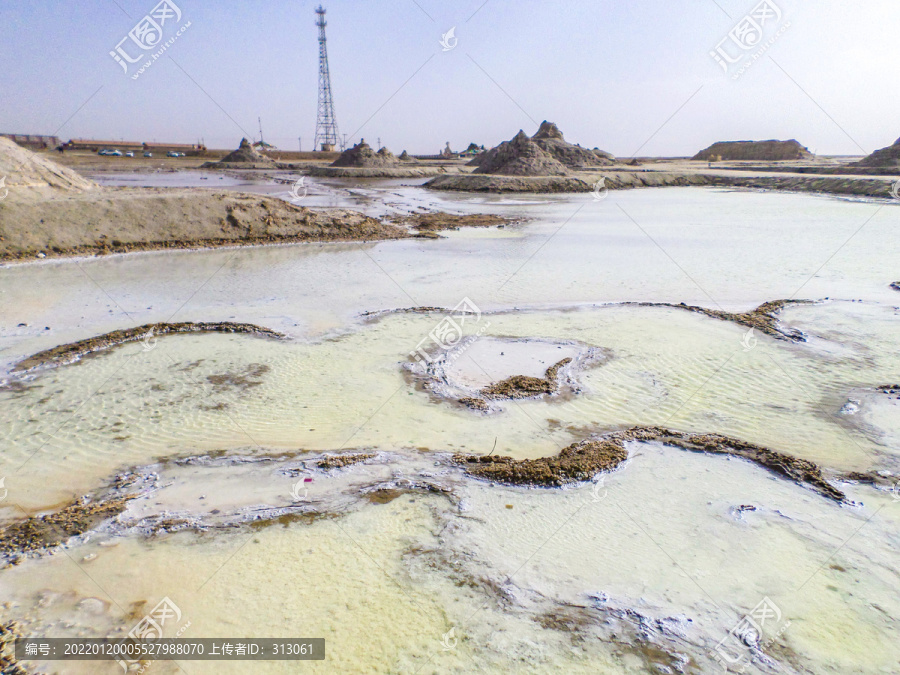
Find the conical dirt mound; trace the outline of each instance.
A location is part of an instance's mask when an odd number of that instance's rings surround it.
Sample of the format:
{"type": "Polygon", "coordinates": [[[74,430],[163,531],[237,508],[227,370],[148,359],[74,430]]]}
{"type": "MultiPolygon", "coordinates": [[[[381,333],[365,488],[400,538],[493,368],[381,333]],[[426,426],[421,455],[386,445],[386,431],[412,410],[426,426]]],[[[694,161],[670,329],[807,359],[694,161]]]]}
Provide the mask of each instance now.
{"type": "Polygon", "coordinates": [[[564,175],[568,173],[566,167],[543,150],[539,145],[521,130],[511,141],[506,141],[484,154],[478,168],[474,173],[491,174],[500,174],[522,176],[545,176],[564,175]]]}
{"type": "Polygon", "coordinates": [[[242,138],[239,148],[221,159],[219,163],[241,163],[264,164],[269,163],[274,165],[275,163],[272,159],[264,155],[255,149],[246,138],[242,138]]]}
{"type": "Polygon", "coordinates": [[[72,170],[62,166],[43,156],[21,147],[9,139],[0,136],[0,196],[5,196],[7,189],[23,187],[32,188],[48,188],[58,190],[89,190],[95,188],[96,184],[72,170]]]}
{"type": "Polygon", "coordinates": [[[612,163],[611,156],[607,157],[585,148],[566,142],[562,133],[556,124],[545,120],[540,126],[539,130],[531,139],[555,159],[571,169],[587,168],[597,166],[604,166],[612,163]]]}
{"type": "Polygon", "coordinates": [[[399,164],[399,160],[386,148],[383,148],[376,153],[363,139],[360,143],[345,151],[341,155],[331,166],[338,167],[378,167],[393,166],[399,164]]]}
{"type": "Polygon", "coordinates": [[[900,166],[900,138],[893,145],[877,150],[868,156],[856,163],[857,166],[876,167],[895,167],[900,166]]]}

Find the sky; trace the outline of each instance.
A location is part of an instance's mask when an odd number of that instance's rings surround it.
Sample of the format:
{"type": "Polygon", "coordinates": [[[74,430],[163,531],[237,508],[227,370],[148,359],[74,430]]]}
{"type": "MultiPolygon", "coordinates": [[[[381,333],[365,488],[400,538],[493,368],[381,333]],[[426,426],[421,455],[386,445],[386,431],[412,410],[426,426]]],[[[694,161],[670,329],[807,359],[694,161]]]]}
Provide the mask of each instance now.
{"type": "MultiPolygon", "coordinates": [[[[900,134],[897,64],[900,60],[900,8],[895,0],[770,0],[763,7],[755,0],[322,0],[327,10],[328,49],[337,119],[342,136],[416,154],[437,153],[447,141],[457,150],[473,142],[491,147],[523,130],[532,135],[544,118],[557,123],[569,141],[621,156],[689,156],[718,140],[796,139],[819,154],[861,155],[893,143],[900,134]],[[710,52],[726,55],[724,70],[710,52]]],[[[144,51],[128,34],[158,7],[158,0],[0,1],[0,132],[149,142],[204,142],[210,148],[234,148],[243,136],[258,140],[260,117],[265,140],[285,150],[312,150],[317,108],[318,50],[315,3],[305,0],[168,0],[177,7],[160,25],[162,41],[144,51]],[[109,52],[142,58],[125,70],[109,52]],[[165,51],[142,72],[137,69],[166,43],[165,51]]]]}

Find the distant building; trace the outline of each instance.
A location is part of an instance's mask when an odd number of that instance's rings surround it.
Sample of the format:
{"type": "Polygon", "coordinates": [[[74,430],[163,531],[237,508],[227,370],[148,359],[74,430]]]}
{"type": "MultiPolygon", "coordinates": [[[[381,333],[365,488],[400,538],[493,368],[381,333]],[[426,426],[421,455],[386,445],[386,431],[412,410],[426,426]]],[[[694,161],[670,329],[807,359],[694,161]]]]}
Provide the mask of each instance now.
{"type": "Polygon", "coordinates": [[[57,148],[60,144],[60,137],[54,136],[23,134],[8,134],[4,133],[0,135],[11,140],[22,147],[32,150],[39,150],[57,148]]]}
{"type": "Polygon", "coordinates": [[[188,153],[196,153],[206,151],[206,146],[199,144],[160,143],[143,143],[143,150],[150,152],[165,152],[174,151],[188,153]]]}
{"type": "Polygon", "coordinates": [[[122,150],[143,151],[143,143],[137,142],[104,140],[84,139],[72,139],[64,144],[65,150],[83,150],[95,152],[104,148],[111,148],[122,150]]]}
{"type": "Polygon", "coordinates": [[[127,141],[121,141],[86,139],[72,139],[63,146],[68,150],[78,150],[95,152],[104,148],[117,149],[125,151],[166,153],[172,151],[194,154],[205,151],[206,147],[201,144],[161,143],[147,143],[127,141]]]}

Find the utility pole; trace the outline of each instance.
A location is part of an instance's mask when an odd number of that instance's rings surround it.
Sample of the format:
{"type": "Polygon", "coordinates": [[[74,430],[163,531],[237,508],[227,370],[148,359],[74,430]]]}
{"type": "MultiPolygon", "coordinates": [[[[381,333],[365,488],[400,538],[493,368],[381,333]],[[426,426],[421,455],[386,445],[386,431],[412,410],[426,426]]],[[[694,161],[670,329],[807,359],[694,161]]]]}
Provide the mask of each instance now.
{"type": "Polygon", "coordinates": [[[319,49],[319,79],[317,120],[314,144],[314,150],[331,151],[338,145],[340,137],[338,130],[330,81],[330,75],[327,52],[325,28],[327,24],[325,20],[326,10],[320,5],[316,10],[317,18],[319,49]]]}

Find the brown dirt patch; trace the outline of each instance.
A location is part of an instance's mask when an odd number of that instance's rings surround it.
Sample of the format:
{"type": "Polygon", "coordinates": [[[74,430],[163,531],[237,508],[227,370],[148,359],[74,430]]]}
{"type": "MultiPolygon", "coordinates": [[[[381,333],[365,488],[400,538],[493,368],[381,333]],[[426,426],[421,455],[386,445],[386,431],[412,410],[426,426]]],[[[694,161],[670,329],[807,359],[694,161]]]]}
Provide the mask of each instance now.
{"type": "Polygon", "coordinates": [[[262,377],[270,371],[270,366],[263,364],[249,364],[243,372],[237,373],[226,373],[207,376],[207,381],[211,383],[217,390],[222,390],[230,388],[237,388],[245,390],[262,384],[262,377]]]}
{"type": "Polygon", "coordinates": [[[444,230],[457,229],[464,227],[492,227],[504,225],[518,221],[514,219],[492,214],[466,214],[462,215],[437,212],[431,213],[419,213],[400,217],[397,222],[420,232],[436,232],[444,230]]]}
{"type": "Polygon", "coordinates": [[[573,360],[570,358],[566,358],[550,367],[546,372],[545,378],[540,378],[518,375],[490,385],[482,389],[479,393],[487,399],[516,399],[527,398],[554,393],[558,387],[558,371],[573,360]]]}
{"type": "Polygon", "coordinates": [[[332,455],[327,455],[316,464],[318,468],[327,470],[345,467],[364,462],[375,457],[375,453],[352,453],[354,454],[332,455]]]}
{"type": "Polygon", "coordinates": [[[118,515],[125,509],[129,497],[121,497],[98,502],[91,502],[80,500],[52,514],[30,517],[11,524],[0,531],[0,554],[12,556],[44,549],[59,545],[71,537],[79,535],[93,528],[101,522],[118,515]]]}
{"type": "Polygon", "coordinates": [[[628,457],[624,444],[629,441],[657,441],[689,451],[731,455],[747,459],[797,483],[809,486],[824,496],[839,502],[845,501],[845,494],[825,480],[821,470],[815,463],[737,439],[718,434],[694,434],[670,430],[659,427],[633,427],[626,430],[609,433],[599,438],[575,443],[563,449],[557,456],[528,460],[517,460],[510,457],[492,456],[454,455],[453,460],[463,465],[467,473],[485,479],[516,485],[558,486],[573,482],[588,480],[598,472],[612,470],[628,457]]]}
{"type": "Polygon", "coordinates": [[[776,315],[781,309],[790,304],[811,304],[809,300],[794,300],[789,299],[769,301],[748,312],[740,313],[733,313],[696,306],[687,305],[683,303],[678,304],[670,303],[633,303],[642,306],[661,306],[677,308],[703,314],[710,317],[733,322],[749,328],[753,328],[774,338],[796,342],[804,342],[805,338],[799,330],[781,328],[776,315]]]}

